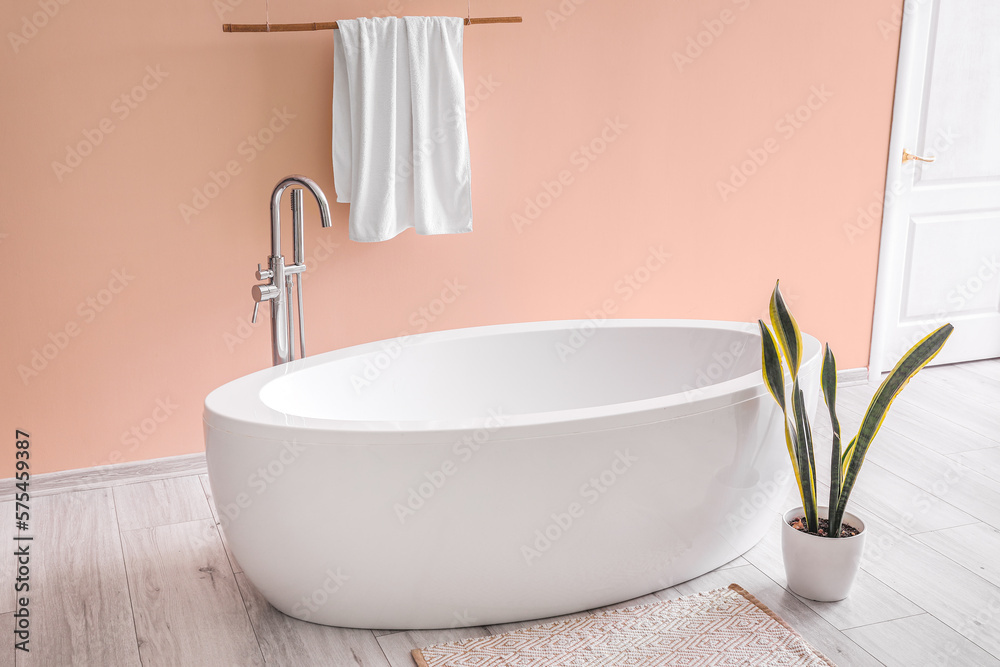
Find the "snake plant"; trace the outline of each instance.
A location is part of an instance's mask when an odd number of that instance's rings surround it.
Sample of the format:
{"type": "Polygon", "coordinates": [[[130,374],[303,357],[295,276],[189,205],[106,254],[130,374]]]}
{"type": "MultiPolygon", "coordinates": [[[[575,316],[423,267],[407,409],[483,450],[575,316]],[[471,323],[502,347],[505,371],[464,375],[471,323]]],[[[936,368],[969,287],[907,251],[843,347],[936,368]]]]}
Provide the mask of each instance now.
{"type": "MultiPolygon", "coordinates": [[[[769,315],[774,334],[762,320],[758,320],[762,339],[762,372],[768,391],[781,408],[784,419],[784,435],[805,515],[807,532],[818,534],[819,522],[816,494],[816,472],[813,438],[804,398],[799,382],[803,343],[798,325],[788,309],[776,282],[770,302],[769,315]],[[786,395],[786,370],[791,381],[790,395],[786,395]]],[[[881,427],[891,404],[905,386],[941,349],[953,331],[952,324],[945,324],[920,340],[903,356],[879,387],[866,410],[858,433],[842,448],[841,430],[836,410],[837,371],[835,358],[828,343],[825,347],[820,379],[824,400],[829,412],[832,430],[830,494],[828,507],[829,537],[840,537],[845,508],[870,445],[881,427]]]]}

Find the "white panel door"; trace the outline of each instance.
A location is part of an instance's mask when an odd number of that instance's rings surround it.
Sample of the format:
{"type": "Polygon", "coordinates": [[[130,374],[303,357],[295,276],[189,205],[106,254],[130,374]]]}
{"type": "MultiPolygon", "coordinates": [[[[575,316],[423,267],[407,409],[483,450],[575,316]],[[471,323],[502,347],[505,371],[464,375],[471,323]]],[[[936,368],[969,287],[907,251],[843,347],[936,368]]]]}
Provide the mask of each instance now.
{"type": "Polygon", "coordinates": [[[955,332],[934,363],[947,363],[1000,356],[1000,3],[996,0],[920,0],[909,4],[903,21],[884,209],[870,371],[874,374],[889,370],[914,342],[947,321],[955,325],[955,332]],[[906,159],[908,154],[933,160],[906,159]]]}

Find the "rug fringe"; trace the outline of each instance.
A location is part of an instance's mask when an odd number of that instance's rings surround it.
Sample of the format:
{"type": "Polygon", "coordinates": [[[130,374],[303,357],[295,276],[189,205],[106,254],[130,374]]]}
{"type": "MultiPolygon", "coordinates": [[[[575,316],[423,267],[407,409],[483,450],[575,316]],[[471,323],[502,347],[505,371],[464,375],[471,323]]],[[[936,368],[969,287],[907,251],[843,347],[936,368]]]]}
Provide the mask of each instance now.
{"type": "Polygon", "coordinates": [[[414,649],[411,651],[411,655],[416,663],[417,667],[430,667],[426,661],[423,656],[421,649],[414,649]]]}
{"type": "MultiPolygon", "coordinates": [[[[771,618],[780,624],[796,636],[806,641],[802,636],[783,619],[775,613],[760,600],[736,583],[731,583],[728,588],[741,595],[749,602],[757,607],[771,618]]],[[[826,656],[815,647],[810,644],[817,657],[825,661],[831,667],[836,667],[835,663],[826,656]]]]}

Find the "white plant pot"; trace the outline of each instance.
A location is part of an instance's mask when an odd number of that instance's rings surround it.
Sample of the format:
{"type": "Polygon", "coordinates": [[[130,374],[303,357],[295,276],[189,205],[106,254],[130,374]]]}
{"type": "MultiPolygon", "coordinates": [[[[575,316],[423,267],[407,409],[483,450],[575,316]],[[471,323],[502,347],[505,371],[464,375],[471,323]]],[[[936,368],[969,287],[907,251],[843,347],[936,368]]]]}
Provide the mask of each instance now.
{"type": "MultiPolygon", "coordinates": [[[[782,550],[788,589],[805,598],[818,601],[835,601],[845,599],[850,591],[860,566],[866,533],[864,521],[854,514],[845,511],[843,521],[858,529],[858,535],[845,538],[829,538],[799,531],[789,525],[789,521],[805,516],[803,508],[799,507],[785,513],[782,519],[782,550]]],[[[827,517],[827,507],[818,507],[819,517],[827,517]]]]}

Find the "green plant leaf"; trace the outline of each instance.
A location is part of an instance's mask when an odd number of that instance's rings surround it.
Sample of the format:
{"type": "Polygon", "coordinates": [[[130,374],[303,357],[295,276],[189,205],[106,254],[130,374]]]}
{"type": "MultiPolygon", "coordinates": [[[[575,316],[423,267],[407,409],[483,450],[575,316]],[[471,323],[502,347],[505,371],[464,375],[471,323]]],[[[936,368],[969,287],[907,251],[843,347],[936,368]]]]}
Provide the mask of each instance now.
{"type": "Polygon", "coordinates": [[[797,438],[794,427],[789,421],[785,399],[784,378],[784,373],[779,352],[773,335],[762,320],[758,320],[761,333],[762,363],[762,371],[767,389],[775,401],[781,408],[784,424],[784,435],[790,461],[803,506],[806,507],[806,496],[802,485],[801,476],[795,444],[797,438]]]}
{"type": "Polygon", "coordinates": [[[851,439],[848,445],[844,450],[841,456],[841,469],[842,471],[846,469],[850,461],[857,444],[857,435],[851,439]]]}
{"type": "Polygon", "coordinates": [[[761,334],[762,370],[766,386],[773,399],[785,410],[784,375],[780,357],[774,337],[763,321],[759,319],[758,322],[761,334]]]}
{"type": "Polygon", "coordinates": [[[801,333],[795,320],[788,309],[781,294],[777,281],[771,297],[769,310],[771,322],[781,346],[792,380],[796,379],[801,364],[802,352],[802,342],[801,333]]]}
{"type": "Polygon", "coordinates": [[[797,488],[799,492],[803,508],[808,506],[807,501],[808,495],[805,487],[803,484],[803,477],[797,452],[796,444],[798,435],[792,421],[783,409],[784,431],[786,445],[789,455],[790,462],[795,478],[797,488]]]}
{"type": "Polygon", "coordinates": [[[869,447],[880,428],[892,403],[909,381],[938,354],[950,336],[954,328],[951,324],[946,324],[927,335],[912,347],[900,360],[882,383],[872,399],[862,421],[859,431],[852,443],[836,513],[839,522],[842,518],[848,500],[869,447]]]}
{"type": "Polygon", "coordinates": [[[793,411],[795,419],[795,431],[797,436],[796,447],[796,452],[801,482],[800,481],[801,492],[804,502],[804,509],[808,533],[818,533],[818,517],[816,497],[815,472],[811,430],[805,405],[804,396],[796,380],[793,385],[792,394],[793,411]]]}
{"type": "Polygon", "coordinates": [[[836,360],[828,343],[825,347],[824,359],[821,372],[821,383],[824,399],[828,409],[833,433],[831,448],[831,472],[829,501],[828,505],[829,537],[840,537],[840,522],[834,521],[841,491],[842,475],[841,430],[839,421],[836,412],[837,375],[836,360]]]}

